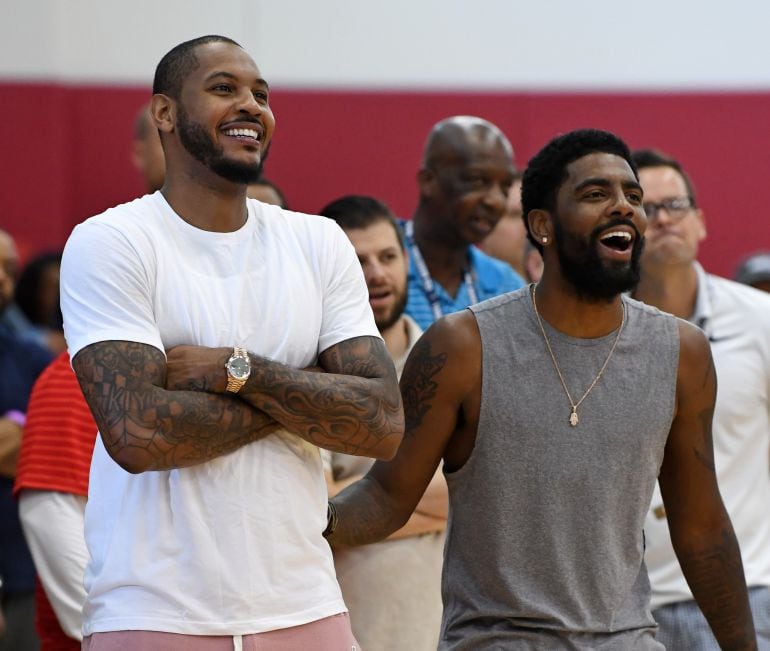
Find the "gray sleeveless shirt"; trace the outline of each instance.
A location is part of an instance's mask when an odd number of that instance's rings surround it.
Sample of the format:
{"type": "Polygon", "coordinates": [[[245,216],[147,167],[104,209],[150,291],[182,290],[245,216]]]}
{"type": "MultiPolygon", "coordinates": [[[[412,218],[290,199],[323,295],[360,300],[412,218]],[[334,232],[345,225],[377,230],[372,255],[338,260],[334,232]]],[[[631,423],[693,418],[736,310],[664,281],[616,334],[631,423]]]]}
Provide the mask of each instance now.
{"type": "MultiPolygon", "coordinates": [[[[613,356],[598,383],[578,409],[579,425],[569,425],[570,407],[543,339],[527,288],[471,306],[478,324],[482,347],[482,396],[475,448],[463,468],[447,474],[450,508],[442,585],[444,608],[440,650],[528,649],[600,649],[604,650],[663,649],[654,639],[655,625],[649,610],[650,587],[643,561],[643,527],[674,413],[679,344],[676,318],[625,297],[626,323],[613,356]]],[[[543,322],[556,358],[574,401],[579,399],[601,368],[618,331],[597,339],[577,339],[563,334],[543,322]]]]}

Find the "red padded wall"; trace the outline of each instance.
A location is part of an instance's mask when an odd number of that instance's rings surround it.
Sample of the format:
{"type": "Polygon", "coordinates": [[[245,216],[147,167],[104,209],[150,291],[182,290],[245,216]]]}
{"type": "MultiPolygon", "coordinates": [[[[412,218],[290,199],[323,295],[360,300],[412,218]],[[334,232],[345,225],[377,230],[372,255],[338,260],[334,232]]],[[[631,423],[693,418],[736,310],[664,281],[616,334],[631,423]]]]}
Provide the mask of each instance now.
{"type": "MultiPolygon", "coordinates": [[[[656,146],[679,158],[692,175],[706,214],[709,236],[700,253],[707,268],[728,276],[742,254],[761,248],[770,249],[770,229],[764,223],[764,183],[770,171],[770,93],[648,94],[447,93],[273,90],[272,100],[278,127],[265,173],[283,187],[293,208],[314,212],[329,200],[350,192],[374,194],[387,202],[397,213],[408,217],[416,201],[414,178],[426,132],[435,121],[452,114],[477,114],[498,124],[513,142],[520,167],[551,136],[576,127],[591,126],[615,131],[633,147],[656,146]]],[[[5,146],[0,169],[3,196],[0,225],[16,237],[25,255],[62,245],[73,225],[91,215],[142,193],[142,183],[130,162],[131,132],[136,110],[149,97],[149,89],[137,88],[0,83],[0,136],[5,146]]]]}

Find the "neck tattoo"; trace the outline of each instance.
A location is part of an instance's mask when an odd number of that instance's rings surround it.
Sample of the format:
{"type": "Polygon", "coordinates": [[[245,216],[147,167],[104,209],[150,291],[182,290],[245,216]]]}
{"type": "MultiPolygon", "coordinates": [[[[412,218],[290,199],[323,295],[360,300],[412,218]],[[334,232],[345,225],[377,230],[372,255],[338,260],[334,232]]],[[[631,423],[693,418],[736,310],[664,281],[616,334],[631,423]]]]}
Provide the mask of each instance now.
{"type": "Polygon", "coordinates": [[[579,420],[577,409],[593,389],[602,376],[617,346],[626,321],[626,308],[624,303],[621,303],[622,307],[622,319],[613,343],[605,360],[598,373],[580,399],[574,403],[554,354],[545,330],[542,319],[537,309],[536,296],[536,285],[533,284],[531,290],[531,297],[535,314],[537,318],[544,341],[564,391],[571,407],[571,412],[569,416],[569,422],[572,427],[578,426],[579,420]]]}

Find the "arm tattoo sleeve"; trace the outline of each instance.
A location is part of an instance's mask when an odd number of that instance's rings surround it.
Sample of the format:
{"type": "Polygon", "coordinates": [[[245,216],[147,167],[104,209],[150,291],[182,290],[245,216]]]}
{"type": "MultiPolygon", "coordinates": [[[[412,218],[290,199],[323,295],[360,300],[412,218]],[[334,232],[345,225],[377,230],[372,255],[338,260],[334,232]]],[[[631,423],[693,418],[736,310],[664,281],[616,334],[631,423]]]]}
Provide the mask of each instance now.
{"type": "Polygon", "coordinates": [[[326,373],[315,373],[295,370],[278,363],[252,355],[252,374],[240,395],[251,404],[269,414],[289,430],[311,443],[335,451],[364,456],[392,456],[403,434],[403,411],[392,362],[382,341],[373,337],[358,337],[336,344],[321,354],[319,361],[326,373]]]}
{"type": "Polygon", "coordinates": [[[729,522],[715,537],[715,542],[683,553],[676,551],[688,582],[699,605],[722,649],[756,649],[756,639],[747,594],[742,564],[738,544],[729,522]]]}
{"type": "Polygon", "coordinates": [[[98,426],[106,449],[117,462],[130,472],[176,468],[194,465],[226,454],[275,431],[279,426],[272,418],[236,397],[196,391],[168,391],[163,388],[165,376],[165,359],[162,352],[149,345],[123,341],[108,341],[90,345],[78,353],[72,362],[82,390],[98,426]]]}
{"type": "Polygon", "coordinates": [[[429,343],[423,339],[420,339],[413,350],[401,380],[401,386],[406,424],[405,431],[405,436],[410,437],[414,435],[414,430],[420,426],[425,415],[431,408],[431,401],[436,395],[438,384],[433,378],[439,373],[446,363],[447,357],[446,352],[431,356],[429,343]]]}

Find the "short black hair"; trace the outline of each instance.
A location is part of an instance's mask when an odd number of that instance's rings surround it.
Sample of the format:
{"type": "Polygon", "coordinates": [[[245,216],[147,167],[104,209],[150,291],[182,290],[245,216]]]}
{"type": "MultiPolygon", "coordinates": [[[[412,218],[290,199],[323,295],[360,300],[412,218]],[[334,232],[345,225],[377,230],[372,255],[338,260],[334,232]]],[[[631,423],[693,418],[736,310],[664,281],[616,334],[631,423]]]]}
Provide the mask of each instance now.
{"type": "Polygon", "coordinates": [[[44,274],[49,267],[60,267],[62,256],[61,252],[46,252],[37,256],[27,263],[19,276],[15,289],[14,299],[17,305],[32,324],[62,330],[62,319],[58,301],[53,309],[53,313],[46,313],[40,301],[44,274]]]}
{"type": "Polygon", "coordinates": [[[248,183],[250,187],[255,186],[261,186],[271,188],[276,194],[280,201],[280,207],[284,209],[289,209],[286,197],[284,193],[276,183],[263,176],[252,183],[248,183]]]}
{"type": "Polygon", "coordinates": [[[637,178],[638,172],[628,147],[619,137],[609,132],[595,129],[579,129],[558,136],[545,145],[529,162],[522,178],[522,212],[528,239],[542,254],[543,246],[531,234],[527,217],[530,211],[537,209],[547,210],[553,213],[558,190],[567,177],[566,167],[576,160],[592,153],[606,153],[616,155],[626,160],[637,178]]]}
{"type": "Polygon", "coordinates": [[[179,99],[180,94],[183,83],[187,76],[198,67],[199,61],[195,51],[198,46],[216,42],[227,43],[240,47],[239,43],[227,37],[216,35],[207,35],[186,41],[176,46],[163,56],[156,68],[153,84],[153,94],[164,94],[174,99],[179,99]]]}
{"type": "Polygon", "coordinates": [[[361,195],[347,195],[333,201],[322,208],[320,214],[332,219],[345,231],[366,228],[377,222],[384,221],[390,224],[395,230],[400,246],[404,250],[403,234],[394,217],[392,212],[386,204],[374,197],[361,195]]]}
{"type": "Polygon", "coordinates": [[[675,170],[683,179],[692,207],[697,207],[697,203],[694,186],[689,176],[684,170],[679,162],[668,155],[658,150],[652,149],[640,149],[632,152],[632,157],[638,170],[655,167],[668,167],[675,170]]]}

